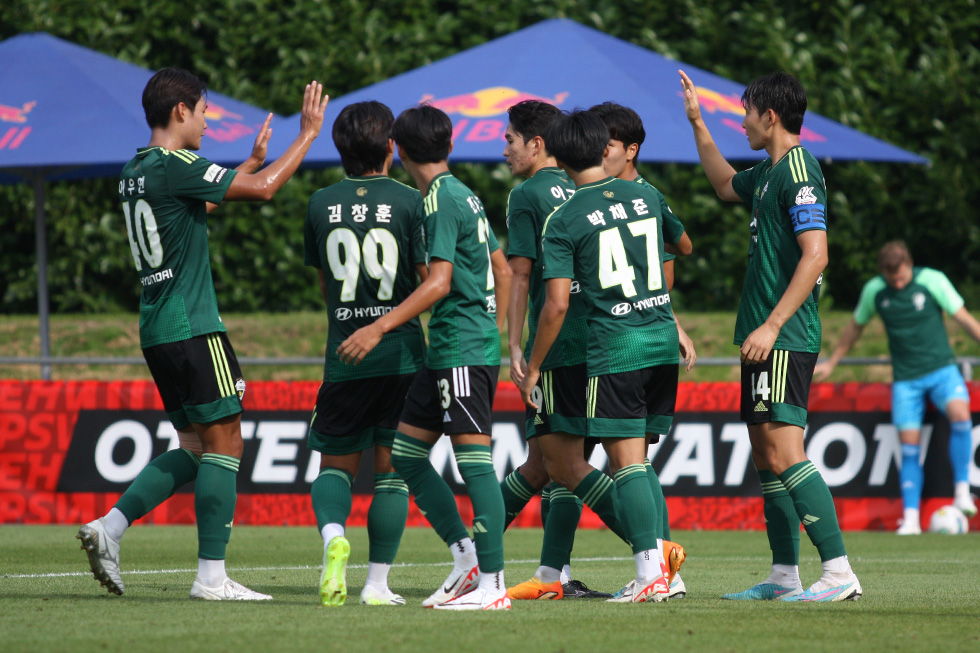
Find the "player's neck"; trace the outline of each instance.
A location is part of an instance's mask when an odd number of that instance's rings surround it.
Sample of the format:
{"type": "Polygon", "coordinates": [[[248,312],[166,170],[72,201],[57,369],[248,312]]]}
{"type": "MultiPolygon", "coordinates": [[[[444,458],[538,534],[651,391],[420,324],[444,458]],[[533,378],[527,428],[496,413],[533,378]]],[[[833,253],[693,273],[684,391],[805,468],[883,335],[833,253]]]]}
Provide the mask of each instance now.
{"type": "Polygon", "coordinates": [[[777,130],[772,139],[766,146],[766,150],[774,166],[793,148],[800,145],[799,135],[792,134],[784,130],[777,130]]]}
{"type": "Polygon", "coordinates": [[[540,159],[539,159],[534,162],[530,171],[527,175],[527,179],[533,177],[536,173],[545,168],[552,168],[557,167],[557,163],[554,157],[545,157],[540,159]]]}
{"type": "Polygon", "coordinates": [[[171,151],[175,151],[183,149],[190,149],[185,141],[180,135],[173,130],[164,128],[153,128],[151,132],[151,137],[147,147],[160,147],[171,151]]]}
{"type": "Polygon", "coordinates": [[[579,171],[565,170],[569,177],[577,187],[587,184],[603,180],[609,176],[604,171],[601,165],[579,171]]]}
{"type": "Polygon", "coordinates": [[[631,162],[626,165],[623,171],[617,178],[627,181],[634,181],[639,177],[639,173],[631,162]]]}
{"type": "Polygon", "coordinates": [[[434,163],[412,163],[409,169],[409,172],[422,195],[426,195],[433,179],[441,173],[449,172],[448,164],[446,160],[434,163]]]}

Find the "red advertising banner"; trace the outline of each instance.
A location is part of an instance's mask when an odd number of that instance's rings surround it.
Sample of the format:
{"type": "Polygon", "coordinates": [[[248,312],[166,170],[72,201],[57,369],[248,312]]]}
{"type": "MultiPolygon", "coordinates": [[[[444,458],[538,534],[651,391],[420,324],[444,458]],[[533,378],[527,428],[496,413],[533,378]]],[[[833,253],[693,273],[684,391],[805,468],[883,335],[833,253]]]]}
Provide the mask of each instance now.
{"type": "MultiPolygon", "coordinates": [[[[21,382],[0,380],[0,524],[78,524],[105,514],[150,459],[177,445],[176,433],[167,418],[153,383],[148,381],[21,382]]],[[[747,431],[738,418],[738,383],[680,383],[674,428],[648,451],[668,498],[672,527],[680,529],[764,529],[759,482],[751,464],[747,431]]],[[[901,513],[898,482],[900,451],[896,430],[890,423],[890,386],[883,384],[814,384],[805,441],[808,455],[830,485],[844,530],[893,529],[901,513]]],[[[245,395],[242,431],[245,447],[240,469],[236,524],[315,525],[308,491],[319,469],[319,455],[305,447],[308,422],[319,384],[315,382],[251,382],[245,395]]],[[[525,461],[524,408],[514,384],[501,382],[494,403],[492,462],[500,479],[525,461]]],[[[933,510],[952,501],[951,472],[946,451],[950,426],[931,410],[923,427],[923,445],[927,452],[922,513],[926,520],[933,510]]],[[[194,523],[193,488],[192,483],[141,520],[145,523],[194,523]]],[[[444,437],[429,457],[456,493],[464,521],[473,515],[448,442],[444,437]]],[[[355,480],[350,526],[365,525],[373,488],[369,456],[355,480]]],[[[519,527],[540,525],[537,497],[512,525],[519,527]]],[[[974,429],[970,484],[980,488],[980,469],[976,461],[980,427],[974,429]]],[[[980,413],[980,383],[970,382],[972,410],[980,413]]],[[[586,509],[580,526],[602,528],[598,517],[586,509]]],[[[413,502],[408,524],[426,525],[413,502]]],[[[607,462],[600,446],[590,462],[601,469],[607,462]]],[[[980,527],[979,517],[970,526],[980,527]]]]}

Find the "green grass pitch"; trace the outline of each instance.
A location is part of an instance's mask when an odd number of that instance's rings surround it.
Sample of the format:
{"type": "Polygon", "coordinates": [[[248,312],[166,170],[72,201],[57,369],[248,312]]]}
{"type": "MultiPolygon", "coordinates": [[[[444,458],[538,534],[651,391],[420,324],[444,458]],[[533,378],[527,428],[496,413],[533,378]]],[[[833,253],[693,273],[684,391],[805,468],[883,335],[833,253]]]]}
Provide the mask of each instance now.
{"type": "MultiPolygon", "coordinates": [[[[673,532],[689,553],[682,572],[689,591],[687,598],[663,604],[626,605],[584,600],[517,602],[509,613],[446,613],[421,608],[421,602],[449,572],[449,554],[430,529],[408,529],[389,582],[393,590],[405,596],[409,605],[398,607],[362,607],[357,600],[366,575],[367,543],[366,529],[350,529],[352,552],[348,573],[348,606],[321,608],[317,592],[322,545],[315,528],[235,527],[229,550],[228,567],[232,578],[275,597],[272,603],[204,603],[186,598],[196,570],[196,533],[193,527],[134,526],[122,543],[123,597],[108,595],[91,576],[72,526],[1,526],[0,531],[0,649],[4,651],[359,651],[483,651],[527,653],[570,651],[916,651],[937,649],[945,653],[980,650],[980,540],[976,535],[899,537],[891,533],[845,533],[845,542],[866,594],[860,601],[832,604],[721,601],[721,593],[741,590],[766,578],[770,561],[766,536],[761,532],[673,532]]],[[[631,578],[635,567],[627,547],[606,531],[579,531],[573,555],[573,575],[595,588],[614,592],[631,578]]],[[[540,529],[516,529],[505,534],[506,579],[510,585],[529,578],[536,568],[541,539],[540,529]]],[[[815,581],[821,571],[816,553],[803,535],[801,572],[805,586],[815,581]]]]}

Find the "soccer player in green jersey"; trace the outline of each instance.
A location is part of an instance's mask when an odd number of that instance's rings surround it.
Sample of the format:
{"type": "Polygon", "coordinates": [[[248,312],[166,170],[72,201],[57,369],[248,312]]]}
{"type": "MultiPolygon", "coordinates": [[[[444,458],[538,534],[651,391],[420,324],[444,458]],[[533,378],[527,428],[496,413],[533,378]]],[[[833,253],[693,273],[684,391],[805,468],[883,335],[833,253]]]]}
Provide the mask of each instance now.
{"type": "Polygon", "coordinates": [[[634,553],[637,577],[611,602],[659,602],[669,598],[662,541],[657,535],[660,519],[645,466],[647,435],[669,431],[676,397],[679,345],[669,297],[663,282],[662,257],[665,242],[677,245],[684,231],[679,222],[664,221],[657,196],[650,187],[610,177],[601,168],[610,135],[600,117],[584,110],[557,117],[546,130],[545,140],[556,159],[576,185],[576,194],[550,216],[543,230],[542,251],[546,296],[521,392],[526,403],[536,409],[539,404],[532,395],[546,358],[561,329],[568,308],[572,279],[579,283],[588,303],[587,368],[587,433],[600,439],[606,451],[614,482],[575,453],[581,438],[569,433],[542,434],[540,443],[549,474],[602,517],[613,502],[613,513],[634,553]]]}
{"type": "Polygon", "coordinates": [[[349,105],[340,112],[333,126],[333,138],[348,176],[341,182],[315,192],[310,200],[305,225],[305,263],[317,269],[321,292],[330,313],[323,382],[319,390],[308,438],[309,447],[320,453],[320,472],[311,489],[312,504],[324,545],[320,592],[322,605],[343,605],[347,596],[346,565],[351,545],[343,535],[352,504],[351,486],[365,450],[373,449],[375,492],[368,514],[369,560],[366,585],[361,593],[362,605],[404,605],[404,598],[389,590],[387,578],[399,546],[408,513],[408,488],[391,465],[391,447],[407,390],[423,359],[425,342],[419,319],[411,319],[385,335],[379,345],[357,366],[344,365],[335,352],[340,343],[354,331],[393,309],[416,289],[415,274],[426,279],[425,253],[421,240],[421,197],[418,191],[387,177],[395,149],[390,134],[394,119],[389,107],[373,101],[349,105]]]}
{"type": "Polygon", "coordinates": [[[816,366],[813,376],[818,380],[826,379],[860,337],[864,328],[877,311],[887,332],[894,373],[892,389],[892,421],[898,430],[901,447],[900,481],[904,512],[898,535],[921,534],[919,509],[923,482],[922,457],[920,438],[926,396],[946,414],[951,426],[948,450],[952,466],[954,486],[954,505],[969,517],[976,515],[977,509],[970,491],[969,466],[973,455],[970,398],[947,337],[943,316],[946,312],[976,340],[980,341],[980,324],[964,306],[964,301],[944,274],[932,268],[915,267],[907,246],[898,240],[884,244],[878,255],[878,265],[881,275],[873,278],[865,284],[851,321],[845,328],[830,358],[816,366]]]}
{"type": "Polygon", "coordinates": [[[706,176],[721,199],[751,205],[749,262],[737,316],[734,341],[741,349],[741,415],[748,427],[753,462],[760,475],[767,532],[773,556],[772,572],[765,581],[743,592],[723,595],[728,599],[815,601],[858,600],[863,590],[848,561],[830,490],[818,470],[805,456],[804,437],[810,381],[820,348],[821,336],[817,304],[822,273],[827,264],[826,189],[819,163],[799,142],[807,98],[801,83],[782,71],[753,80],[741,97],[745,115],[742,125],[752,150],[766,150],[769,157],[749,170],[736,173],[718,149],[700,113],[697,90],[688,76],[680,70],[686,112],[706,176]],[[804,592],[799,577],[799,529],[801,522],[822,559],[822,577],[804,592]]]}
{"type": "Polygon", "coordinates": [[[197,76],[180,69],[163,69],[150,78],[141,98],[151,134],[148,146],[140,149],[122,171],[119,194],[133,258],[141,282],[140,329],[141,349],[179,439],[179,446],[148,463],[107,515],[81,527],[78,533],[96,579],[111,592],[122,595],[124,588],[119,571],[119,543],[128,526],[171,496],[179,487],[195,479],[195,508],[198,526],[198,571],[189,596],[209,600],[267,600],[272,598],[230,580],[225,569],[225,555],[234,516],[237,472],[243,448],[240,419],[245,382],[218,313],[210,270],[206,220],[208,212],[225,200],[270,200],[295,172],[321,128],[326,101],[320,84],[313,82],[305,88],[299,135],[280,158],[258,173],[266,154],[271,113],[259,132],[251,157],[235,171],[214,164],[192,152],[199,149],[206,126],[206,86],[197,76]]]}
{"type": "MultiPolygon", "coordinates": [[[[649,186],[660,198],[661,213],[665,220],[679,221],[670,209],[663,194],[640,176],[636,166],[640,149],[645,139],[645,131],[641,118],[630,108],[611,102],[605,102],[588,109],[601,118],[608,129],[610,137],[603,159],[603,171],[611,176],[649,186]]],[[[647,471],[653,493],[660,510],[662,524],[657,537],[663,539],[664,553],[669,569],[668,578],[670,599],[677,599],[686,597],[686,585],[678,572],[686,557],[684,548],[670,539],[669,513],[663,490],[652,464],[646,460],[647,471]]],[[[696,353],[693,343],[678,321],[678,337],[681,349],[687,352],[687,371],[691,370],[696,360],[696,353]]],[[[668,291],[673,290],[675,254],[665,251],[663,259],[664,283],[668,291]]],[[[689,236],[685,230],[677,246],[684,256],[694,249],[689,236]]],[[[661,437],[657,434],[650,438],[650,442],[658,442],[661,437]]]]}
{"type": "MultiPolygon", "coordinates": [[[[612,595],[591,590],[581,581],[572,579],[569,559],[582,509],[581,501],[561,485],[549,482],[537,436],[553,432],[571,432],[581,436],[586,435],[585,402],[586,303],[580,292],[572,294],[568,315],[556,345],[545,362],[542,381],[534,395],[546,400],[538,410],[528,409],[526,414],[527,460],[506,478],[501,486],[507,513],[507,525],[521,511],[533,495],[547,486],[542,498],[542,517],[544,532],[540,566],[531,579],[508,589],[508,597],[517,599],[607,598],[612,595]]],[[[550,121],[562,113],[557,107],[541,101],[527,100],[510,107],[504,155],[513,174],[528,177],[509,195],[507,214],[509,242],[508,260],[513,273],[509,314],[510,376],[518,386],[522,381],[544,295],[540,239],[545,219],[574,193],[574,185],[548,151],[542,135],[550,121]],[[524,350],[521,341],[525,316],[529,324],[529,339],[524,350]]]]}
{"type": "Polygon", "coordinates": [[[507,310],[511,273],[478,198],[449,172],[447,160],[452,147],[452,122],[444,112],[426,104],[403,111],[393,125],[392,135],[405,168],[414,179],[424,199],[424,236],[430,276],[392,311],[354,332],[336,350],[345,362],[359,363],[380,343],[382,336],[432,307],[426,360],[410,387],[392,449],[392,463],[416,498],[417,505],[451,550],[455,566],[443,585],[423,602],[423,606],[451,610],[510,609],[503,575],[503,529],[505,514],[500,488],[491,460],[491,414],[500,361],[500,332],[507,310]],[[469,538],[450,488],[432,466],[428,456],[432,447],[445,432],[451,439],[456,460],[473,505],[473,539],[469,538]]]}

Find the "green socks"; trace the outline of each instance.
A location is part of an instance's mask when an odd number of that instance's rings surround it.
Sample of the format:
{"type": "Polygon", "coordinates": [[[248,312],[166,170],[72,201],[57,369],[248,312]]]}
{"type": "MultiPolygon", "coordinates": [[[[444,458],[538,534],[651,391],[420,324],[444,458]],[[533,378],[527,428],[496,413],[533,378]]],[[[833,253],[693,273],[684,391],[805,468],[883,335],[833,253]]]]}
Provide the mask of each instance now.
{"type": "Polygon", "coordinates": [[[202,456],[196,482],[195,495],[195,509],[198,525],[199,559],[224,560],[232,526],[237,498],[236,480],[240,459],[224,455],[207,453],[202,456]]]}
{"type": "Polygon", "coordinates": [[[354,478],[347,472],[339,469],[327,467],[322,469],[312,485],[311,490],[312,507],[317,520],[318,532],[323,530],[324,526],[331,523],[345,525],[351,511],[352,503],[351,485],[354,478]]]}
{"type": "Polygon", "coordinates": [[[527,504],[536,492],[521,474],[516,469],[506,477],[500,486],[505,508],[505,515],[504,529],[506,529],[527,504]]]}
{"type": "Polygon", "coordinates": [[[550,489],[550,510],[548,514],[548,520],[545,522],[540,564],[544,566],[559,570],[569,562],[571,551],[573,547],[575,534],[582,511],[582,502],[576,496],[560,485],[551,482],[550,489]]]}
{"type": "MultiPolygon", "coordinates": [[[[428,457],[431,445],[399,432],[395,436],[392,452],[392,464],[415,498],[418,507],[437,533],[447,545],[469,537],[468,533],[460,517],[454,496],[450,488],[432,466],[428,457]]],[[[499,497],[499,484],[497,491],[499,497]]]]}
{"type": "Polygon", "coordinates": [[[670,535],[669,516],[665,496],[658,476],[654,470],[649,460],[644,460],[644,466],[658,512],[660,516],[660,525],[656,532],[659,539],[670,540],[670,535]]]}
{"type": "Polygon", "coordinates": [[[763,498],[763,511],[766,524],[766,529],[772,553],[772,564],[799,566],[800,521],[792,499],[777,476],[769,470],[759,471],[763,498]]]}
{"type": "Polygon", "coordinates": [[[616,487],[612,479],[599,470],[593,469],[573,490],[574,495],[597,514],[608,527],[625,542],[629,543],[622,525],[617,517],[617,498],[616,487]]]}
{"type": "Polygon", "coordinates": [[[624,467],[616,472],[614,476],[619,507],[618,514],[634,553],[657,548],[657,533],[662,526],[644,464],[633,464],[624,467]]]}
{"type": "Polygon", "coordinates": [[[482,574],[491,574],[502,571],[504,567],[503,552],[503,535],[505,516],[504,504],[499,483],[492,464],[490,445],[469,445],[454,446],[454,452],[459,471],[465,482],[472,504],[474,513],[473,524],[473,538],[475,542],[480,570],[482,574]]]}
{"type": "Polygon", "coordinates": [[[117,502],[115,506],[121,511],[130,524],[143,516],[172,496],[180,487],[196,478],[201,462],[192,452],[182,449],[175,449],[166,452],[151,461],[138,475],[117,502]]]}
{"type": "Polygon", "coordinates": [[[408,513],[409,499],[408,487],[398,474],[394,473],[375,474],[375,483],[374,494],[368,514],[369,562],[393,565],[405,527],[408,513]]]}
{"type": "Polygon", "coordinates": [[[811,461],[807,460],[794,465],[778,476],[792,500],[797,514],[813,544],[817,549],[822,562],[846,555],[842,534],[840,530],[833,499],[828,486],[811,461]]]}

